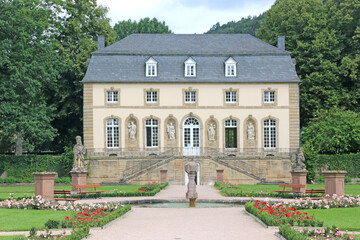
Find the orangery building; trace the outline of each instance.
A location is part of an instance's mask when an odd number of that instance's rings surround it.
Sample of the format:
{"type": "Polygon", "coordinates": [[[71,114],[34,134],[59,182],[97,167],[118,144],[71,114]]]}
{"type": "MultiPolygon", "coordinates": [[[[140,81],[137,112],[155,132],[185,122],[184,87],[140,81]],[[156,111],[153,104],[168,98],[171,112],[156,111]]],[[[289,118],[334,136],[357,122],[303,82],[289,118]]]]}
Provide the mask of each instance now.
{"type": "Polygon", "coordinates": [[[285,39],[279,36],[277,48],[247,34],[133,34],[107,47],[102,36],[98,37],[98,50],[93,52],[83,81],[84,91],[84,144],[87,150],[88,181],[94,183],[115,182],[142,184],[150,181],[167,182],[174,184],[185,184],[188,180],[183,166],[189,161],[198,162],[200,171],[197,177],[197,184],[212,184],[216,181],[253,184],[261,182],[286,182],[291,180],[291,169],[290,154],[299,150],[299,79],[296,73],[294,61],[285,49],[285,39]]]}

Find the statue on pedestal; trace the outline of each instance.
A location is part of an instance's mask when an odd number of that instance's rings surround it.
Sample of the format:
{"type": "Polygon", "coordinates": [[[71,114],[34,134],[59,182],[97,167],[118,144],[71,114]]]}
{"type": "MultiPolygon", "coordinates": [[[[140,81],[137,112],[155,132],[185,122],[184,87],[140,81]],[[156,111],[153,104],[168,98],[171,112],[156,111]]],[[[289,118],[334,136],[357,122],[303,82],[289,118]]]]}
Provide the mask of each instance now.
{"type": "Polygon", "coordinates": [[[74,159],[73,170],[82,169],[84,169],[85,171],[84,164],[84,155],[86,151],[86,148],[82,145],[81,136],[76,136],[76,145],[74,145],[73,150],[74,155],[74,159]]]}
{"type": "Polygon", "coordinates": [[[295,152],[291,154],[292,170],[293,171],[304,171],[306,170],[305,159],[303,152],[303,151],[302,147],[298,153],[295,152]]]}

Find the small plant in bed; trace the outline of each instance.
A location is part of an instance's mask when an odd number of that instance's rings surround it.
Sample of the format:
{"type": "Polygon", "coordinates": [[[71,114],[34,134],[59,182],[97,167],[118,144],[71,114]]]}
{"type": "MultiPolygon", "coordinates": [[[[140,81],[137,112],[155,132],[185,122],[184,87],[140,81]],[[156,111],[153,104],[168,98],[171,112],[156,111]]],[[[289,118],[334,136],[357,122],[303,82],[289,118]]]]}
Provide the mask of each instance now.
{"type": "Polygon", "coordinates": [[[315,220],[314,216],[309,216],[307,212],[303,212],[299,211],[295,208],[291,208],[283,205],[284,204],[272,204],[265,201],[262,202],[258,200],[255,202],[250,202],[245,204],[245,209],[249,212],[257,217],[269,226],[277,226],[285,224],[288,224],[292,226],[319,227],[323,226],[323,221],[315,220]]]}

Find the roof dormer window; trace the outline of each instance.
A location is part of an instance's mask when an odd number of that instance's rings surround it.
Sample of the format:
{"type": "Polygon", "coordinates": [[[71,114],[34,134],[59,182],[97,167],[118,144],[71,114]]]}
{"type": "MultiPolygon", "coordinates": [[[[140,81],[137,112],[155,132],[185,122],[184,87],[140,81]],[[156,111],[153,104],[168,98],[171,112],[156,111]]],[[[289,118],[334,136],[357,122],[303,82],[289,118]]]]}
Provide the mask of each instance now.
{"type": "Polygon", "coordinates": [[[229,58],[225,61],[225,77],[236,77],[237,73],[236,72],[236,61],[231,57],[229,58]]]}
{"type": "Polygon", "coordinates": [[[146,77],[156,77],[157,75],[157,61],[155,60],[151,57],[146,61],[146,77]]]}
{"type": "Polygon", "coordinates": [[[191,57],[189,58],[184,62],[185,66],[185,70],[184,75],[186,77],[196,77],[196,63],[191,57]]]}

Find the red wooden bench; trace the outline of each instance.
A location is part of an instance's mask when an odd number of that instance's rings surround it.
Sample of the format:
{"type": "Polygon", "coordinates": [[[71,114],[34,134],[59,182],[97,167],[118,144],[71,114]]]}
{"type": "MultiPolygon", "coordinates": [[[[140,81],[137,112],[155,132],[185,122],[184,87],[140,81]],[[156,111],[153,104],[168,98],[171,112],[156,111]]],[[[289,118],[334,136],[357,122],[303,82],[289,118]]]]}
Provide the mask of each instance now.
{"type": "Polygon", "coordinates": [[[67,197],[71,195],[71,191],[69,190],[54,190],[54,195],[62,195],[65,197],[61,198],[54,198],[54,200],[59,201],[69,201],[73,202],[78,200],[80,199],[70,198],[67,197]]]}
{"type": "Polygon", "coordinates": [[[283,193],[288,193],[299,194],[299,195],[303,193],[304,193],[304,192],[293,190],[286,190],[286,188],[304,188],[307,186],[300,184],[279,184],[279,187],[283,187],[283,190],[274,190],[274,191],[279,193],[278,197],[279,196],[285,194],[283,193]]]}
{"type": "Polygon", "coordinates": [[[86,195],[92,193],[96,194],[96,196],[101,197],[101,193],[106,192],[104,191],[100,191],[95,189],[100,187],[100,184],[91,184],[89,185],[76,185],[75,188],[80,190],[79,191],[78,194],[82,195],[80,196],[85,196],[86,198],[86,195]],[[83,191],[83,189],[87,189],[88,188],[94,188],[94,190],[92,191],[83,191]]]}

